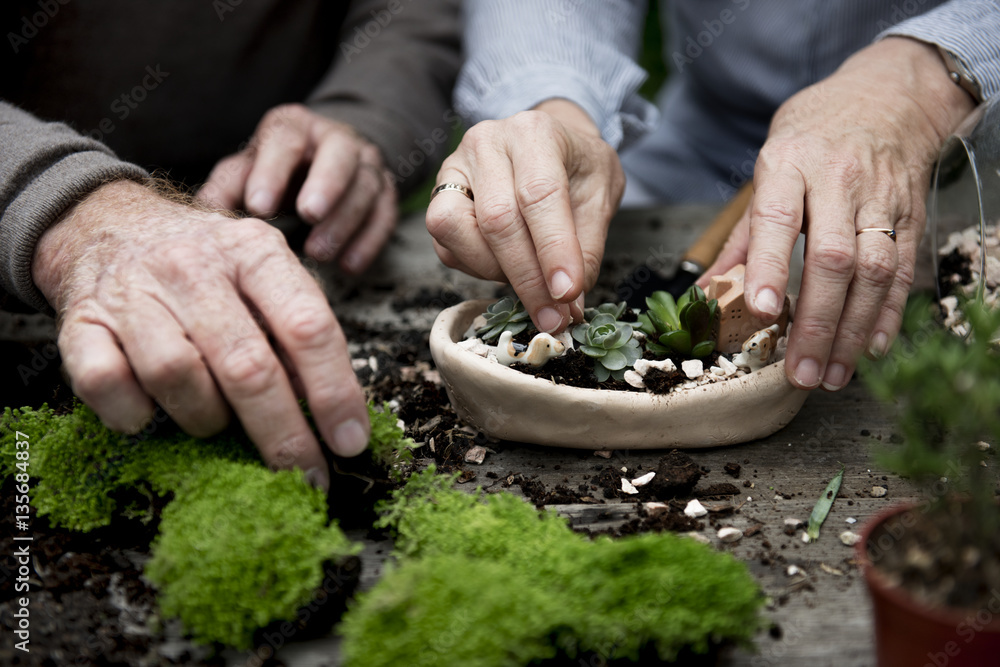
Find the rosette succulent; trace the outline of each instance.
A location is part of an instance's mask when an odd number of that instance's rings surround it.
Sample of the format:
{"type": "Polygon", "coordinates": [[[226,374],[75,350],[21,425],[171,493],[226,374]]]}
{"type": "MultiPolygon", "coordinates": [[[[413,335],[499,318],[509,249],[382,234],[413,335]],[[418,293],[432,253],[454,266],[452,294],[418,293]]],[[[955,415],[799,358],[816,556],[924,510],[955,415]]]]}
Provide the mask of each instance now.
{"type": "Polygon", "coordinates": [[[505,331],[510,331],[513,336],[520,333],[526,329],[531,322],[528,314],[520,300],[512,297],[506,296],[489,306],[483,316],[487,322],[476,330],[476,335],[485,342],[493,342],[505,331]]]}
{"type": "Polygon", "coordinates": [[[708,300],[703,290],[695,285],[688,289],[677,301],[666,291],[658,291],[646,299],[648,310],[638,316],[639,328],[649,338],[645,348],[654,354],[667,355],[672,351],[688,357],[700,358],[709,355],[715,348],[714,333],[717,327],[719,317],[717,299],[708,300]]]}
{"type": "MultiPolygon", "coordinates": [[[[618,321],[614,313],[607,309],[601,310],[602,306],[595,310],[594,318],[575,327],[572,332],[573,338],[581,344],[580,351],[594,360],[594,369],[597,380],[602,383],[612,377],[621,381],[626,370],[632,366],[642,355],[638,341],[633,338],[633,328],[629,323],[618,321]]],[[[617,311],[620,316],[623,307],[617,311]]]]}

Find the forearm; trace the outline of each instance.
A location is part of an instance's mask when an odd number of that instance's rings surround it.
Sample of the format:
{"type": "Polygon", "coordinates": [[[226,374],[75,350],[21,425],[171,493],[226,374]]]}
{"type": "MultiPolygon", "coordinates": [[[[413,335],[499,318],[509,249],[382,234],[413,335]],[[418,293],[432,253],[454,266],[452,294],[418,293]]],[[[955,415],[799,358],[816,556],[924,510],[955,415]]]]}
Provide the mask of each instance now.
{"type": "Polygon", "coordinates": [[[105,182],[120,179],[143,180],[148,174],[134,165],[121,161],[103,144],[80,135],[62,123],[47,123],[9,104],[0,102],[0,144],[5,148],[0,154],[0,287],[36,309],[51,312],[49,305],[32,281],[32,260],[39,238],[69,207],[105,182]]]}
{"type": "Polygon", "coordinates": [[[328,75],[306,102],[314,111],[349,125],[380,148],[386,165],[395,175],[403,191],[423,180],[443,157],[451,132],[459,120],[447,107],[460,62],[459,0],[362,0],[353,3],[340,35],[339,53],[328,75]]]}
{"type": "Polygon", "coordinates": [[[635,62],[636,49],[640,42],[646,2],[639,0],[603,0],[599,2],[555,3],[547,9],[529,0],[471,0],[465,4],[466,20],[464,43],[467,60],[460,75],[455,97],[457,110],[472,124],[487,119],[504,118],[537,105],[546,99],[561,98],[575,102],[595,121],[606,141],[616,147],[639,136],[650,127],[656,110],[638,97],[637,92],[646,74],[635,62]]]}

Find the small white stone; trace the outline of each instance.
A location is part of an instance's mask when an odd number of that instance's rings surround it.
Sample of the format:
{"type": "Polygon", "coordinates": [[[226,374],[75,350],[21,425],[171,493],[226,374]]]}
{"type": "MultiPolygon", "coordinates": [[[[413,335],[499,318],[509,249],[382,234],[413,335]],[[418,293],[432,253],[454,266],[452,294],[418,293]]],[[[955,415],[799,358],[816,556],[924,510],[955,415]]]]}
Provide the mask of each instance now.
{"type": "Polygon", "coordinates": [[[704,516],[708,514],[708,511],[696,498],[688,503],[684,510],[685,515],[691,518],[696,518],[704,516]]]}
{"type": "Polygon", "coordinates": [[[786,571],[787,576],[792,577],[800,574],[804,574],[804,571],[799,568],[798,566],[794,565],[789,565],[786,571]]]}
{"type": "Polygon", "coordinates": [[[849,517],[845,520],[847,524],[852,524],[856,523],[856,519],[853,517],[849,517]]]}
{"type": "Polygon", "coordinates": [[[484,447],[477,445],[470,448],[466,453],[464,457],[466,463],[482,464],[487,453],[484,447]]]}
{"type": "Polygon", "coordinates": [[[627,467],[623,466],[619,470],[623,473],[627,473],[628,470],[627,467]]]}
{"type": "Polygon", "coordinates": [[[711,540],[707,537],[699,532],[693,531],[688,531],[690,532],[683,533],[683,535],[700,543],[705,544],[711,544],[711,540]]]}
{"type": "Polygon", "coordinates": [[[563,354],[575,349],[575,342],[571,334],[569,329],[568,329],[559,334],[553,334],[553,337],[564,345],[566,351],[563,354]]]}
{"type": "Polygon", "coordinates": [[[870,492],[871,497],[875,498],[879,498],[887,496],[887,489],[882,486],[873,486],[870,492]]]}
{"type": "Polygon", "coordinates": [[[610,459],[612,455],[612,450],[595,450],[593,455],[606,459],[610,459]]]}
{"type": "Polygon", "coordinates": [[[789,526],[793,528],[797,528],[804,523],[799,519],[790,517],[784,519],[784,525],[789,526]]]}
{"type": "Polygon", "coordinates": [[[624,381],[633,387],[640,389],[644,388],[643,376],[634,370],[626,370],[623,376],[624,381]]]}
{"type": "Polygon", "coordinates": [[[681,365],[682,370],[689,379],[693,380],[701,377],[704,373],[704,363],[699,359],[684,360],[681,365]]]}
{"type": "Polygon", "coordinates": [[[653,501],[651,502],[647,502],[644,504],[644,508],[647,512],[652,513],[669,509],[669,505],[665,503],[657,501],[653,501]]]}
{"type": "Polygon", "coordinates": [[[853,546],[857,544],[861,540],[861,536],[858,534],[848,530],[841,533],[839,537],[842,543],[847,546],[853,546]]]}
{"type": "Polygon", "coordinates": [[[357,359],[352,359],[351,362],[352,369],[356,371],[368,367],[368,359],[359,358],[357,359]]]}
{"type": "Polygon", "coordinates": [[[983,441],[979,441],[977,444],[978,449],[982,452],[988,452],[991,448],[990,443],[983,441]]]}
{"type": "Polygon", "coordinates": [[[731,527],[724,527],[719,530],[717,535],[719,540],[726,543],[731,543],[740,540],[743,536],[743,532],[737,528],[731,527]]]}
{"type": "Polygon", "coordinates": [[[698,383],[694,381],[687,381],[687,382],[682,383],[681,388],[686,389],[693,389],[697,387],[698,387],[698,383]]]}
{"type": "Polygon", "coordinates": [[[639,494],[638,489],[633,485],[626,479],[622,478],[621,481],[621,489],[624,493],[632,495],[639,494]]]}
{"type": "Polygon", "coordinates": [[[371,368],[374,374],[378,372],[378,363],[376,357],[373,355],[368,358],[368,364],[371,368]]]}
{"type": "Polygon", "coordinates": [[[719,365],[723,371],[726,377],[732,377],[737,373],[738,369],[736,365],[725,356],[720,356],[718,362],[719,360],[719,365]]]}
{"type": "Polygon", "coordinates": [[[811,539],[806,531],[801,532],[801,540],[806,544],[810,543],[811,539]]]}
{"type": "Polygon", "coordinates": [[[656,369],[668,373],[676,370],[676,366],[671,359],[655,360],[648,360],[639,358],[633,365],[634,370],[643,376],[651,369],[656,369]]]}
{"type": "Polygon", "coordinates": [[[709,370],[713,375],[721,377],[725,377],[725,371],[721,367],[712,365],[709,370]]]}
{"type": "Polygon", "coordinates": [[[650,472],[643,475],[632,480],[631,482],[634,487],[640,487],[645,485],[649,483],[655,476],[656,472],[650,472]]]}

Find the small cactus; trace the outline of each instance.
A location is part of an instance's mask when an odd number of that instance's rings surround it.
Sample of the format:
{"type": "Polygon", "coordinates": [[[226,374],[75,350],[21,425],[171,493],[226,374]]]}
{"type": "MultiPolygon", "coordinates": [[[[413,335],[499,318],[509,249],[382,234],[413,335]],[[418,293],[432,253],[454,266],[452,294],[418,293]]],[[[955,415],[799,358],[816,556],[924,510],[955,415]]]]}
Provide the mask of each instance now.
{"type": "Polygon", "coordinates": [[[505,331],[510,331],[513,336],[527,329],[530,323],[529,316],[520,300],[512,297],[506,296],[489,306],[483,316],[487,322],[476,330],[476,335],[484,341],[489,343],[494,341],[505,331]]]}
{"type": "Polygon", "coordinates": [[[639,316],[640,330],[649,337],[646,349],[655,354],[666,356],[672,351],[688,357],[699,358],[707,356],[715,349],[714,333],[717,327],[719,315],[717,300],[708,300],[703,290],[697,286],[691,286],[676,302],[669,293],[662,291],[654,292],[652,296],[646,299],[648,310],[639,316]]]}
{"type": "MultiPolygon", "coordinates": [[[[598,381],[603,382],[612,377],[621,381],[626,370],[630,368],[642,354],[638,341],[633,338],[633,329],[630,324],[616,320],[615,312],[604,309],[604,305],[613,305],[605,304],[591,312],[595,316],[590,320],[575,327],[572,332],[573,338],[581,344],[580,351],[594,359],[594,372],[598,381]]],[[[622,308],[616,311],[619,316],[623,310],[622,308]]]]}

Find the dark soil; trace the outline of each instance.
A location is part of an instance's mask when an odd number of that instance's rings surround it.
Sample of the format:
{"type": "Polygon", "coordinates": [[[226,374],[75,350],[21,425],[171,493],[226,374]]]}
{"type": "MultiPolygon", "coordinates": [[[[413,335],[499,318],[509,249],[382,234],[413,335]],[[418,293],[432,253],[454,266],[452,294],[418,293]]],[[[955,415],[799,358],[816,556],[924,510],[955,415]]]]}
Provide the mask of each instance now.
{"type": "Polygon", "coordinates": [[[941,258],[938,264],[938,287],[940,296],[946,296],[953,293],[956,287],[967,285],[972,283],[971,260],[956,247],[952,252],[941,258]]]}
{"type": "Polygon", "coordinates": [[[517,363],[513,368],[524,373],[560,384],[581,388],[629,391],[641,391],[622,381],[611,379],[603,383],[598,382],[593,370],[593,360],[580,352],[575,351],[558,358],[552,359],[541,368],[537,368],[517,363]]]}
{"type": "Polygon", "coordinates": [[[893,583],[901,586],[916,598],[934,607],[955,607],[974,613],[992,604],[1000,588],[1000,531],[982,531],[984,520],[973,516],[968,504],[952,504],[940,511],[923,511],[916,509],[894,517],[874,531],[868,540],[868,553],[874,565],[893,583]]]}
{"type": "Polygon", "coordinates": [[[683,504],[669,503],[667,509],[660,509],[653,512],[648,512],[640,502],[636,507],[638,518],[632,519],[615,530],[609,532],[616,536],[622,536],[647,532],[681,532],[698,531],[704,528],[704,524],[683,514],[683,504]]]}
{"type": "Polygon", "coordinates": [[[655,476],[652,481],[640,489],[640,495],[649,500],[665,500],[680,497],[685,497],[690,494],[704,473],[702,469],[688,456],[675,449],[659,460],[655,476]]]}

